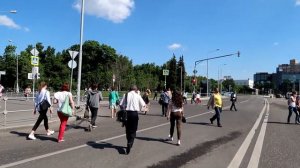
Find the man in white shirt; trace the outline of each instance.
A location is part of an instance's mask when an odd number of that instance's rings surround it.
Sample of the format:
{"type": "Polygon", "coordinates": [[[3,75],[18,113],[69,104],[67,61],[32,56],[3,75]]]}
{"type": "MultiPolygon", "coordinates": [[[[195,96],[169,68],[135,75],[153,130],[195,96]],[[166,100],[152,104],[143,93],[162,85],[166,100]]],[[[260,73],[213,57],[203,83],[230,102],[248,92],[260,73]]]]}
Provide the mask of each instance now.
{"type": "Polygon", "coordinates": [[[134,142],[135,136],[136,138],[136,133],[138,126],[138,119],[139,121],[138,113],[145,105],[145,103],[141,96],[137,93],[137,89],[136,85],[133,85],[130,90],[122,99],[120,103],[121,106],[124,107],[127,112],[127,120],[125,123],[126,132],[127,144],[126,153],[129,154],[134,142]]]}

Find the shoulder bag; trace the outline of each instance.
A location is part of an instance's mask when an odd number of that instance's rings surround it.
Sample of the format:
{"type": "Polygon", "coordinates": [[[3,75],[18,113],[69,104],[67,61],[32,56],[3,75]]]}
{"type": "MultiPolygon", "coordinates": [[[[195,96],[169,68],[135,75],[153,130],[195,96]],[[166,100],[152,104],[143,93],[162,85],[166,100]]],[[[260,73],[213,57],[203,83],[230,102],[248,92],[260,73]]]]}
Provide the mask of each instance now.
{"type": "Polygon", "coordinates": [[[72,115],[72,109],[70,105],[69,104],[69,95],[67,95],[63,104],[61,108],[61,113],[65,115],[66,116],[71,117],[72,115]]]}
{"type": "Polygon", "coordinates": [[[48,109],[51,105],[50,104],[46,98],[47,90],[46,93],[44,95],[44,99],[39,103],[39,107],[40,111],[44,111],[48,110],[48,109]]]}

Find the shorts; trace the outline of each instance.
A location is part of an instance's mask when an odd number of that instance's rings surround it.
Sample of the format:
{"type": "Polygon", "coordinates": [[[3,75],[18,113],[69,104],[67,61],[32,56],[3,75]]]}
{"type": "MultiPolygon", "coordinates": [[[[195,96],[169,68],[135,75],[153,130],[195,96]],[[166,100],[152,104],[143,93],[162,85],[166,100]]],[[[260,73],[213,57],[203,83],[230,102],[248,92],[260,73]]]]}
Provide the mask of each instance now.
{"type": "Polygon", "coordinates": [[[118,106],[116,104],[112,103],[110,106],[110,109],[118,109],[118,106]]]}

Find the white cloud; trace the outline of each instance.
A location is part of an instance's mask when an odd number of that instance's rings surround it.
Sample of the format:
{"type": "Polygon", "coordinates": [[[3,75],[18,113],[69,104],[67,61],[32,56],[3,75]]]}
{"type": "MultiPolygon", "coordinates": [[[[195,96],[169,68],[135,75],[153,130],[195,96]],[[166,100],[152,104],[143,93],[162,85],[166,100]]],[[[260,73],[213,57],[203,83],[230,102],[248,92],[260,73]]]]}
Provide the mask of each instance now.
{"type": "Polygon", "coordinates": [[[0,15],[0,25],[1,25],[12,28],[16,29],[20,29],[21,27],[18,25],[11,19],[5,15],[0,15]]]}
{"type": "Polygon", "coordinates": [[[278,42],[274,42],[273,45],[274,46],[278,46],[280,44],[278,42]]]}
{"type": "Polygon", "coordinates": [[[182,47],[181,45],[182,44],[174,43],[168,46],[169,51],[170,50],[174,50],[178,49],[182,47]]]}
{"type": "Polygon", "coordinates": [[[296,6],[300,6],[300,0],[296,0],[296,6]]]}
{"type": "MultiPolygon", "coordinates": [[[[120,23],[128,17],[129,17],[134,7],[134,0],[87,0],[89,1],[85,1],[85,13],[98,17],[113,21],[115,23],[120,23]]],[[[80,12],[81,10],[81,0],[76,0],[73,6],[76,9],[80,12]]]]}

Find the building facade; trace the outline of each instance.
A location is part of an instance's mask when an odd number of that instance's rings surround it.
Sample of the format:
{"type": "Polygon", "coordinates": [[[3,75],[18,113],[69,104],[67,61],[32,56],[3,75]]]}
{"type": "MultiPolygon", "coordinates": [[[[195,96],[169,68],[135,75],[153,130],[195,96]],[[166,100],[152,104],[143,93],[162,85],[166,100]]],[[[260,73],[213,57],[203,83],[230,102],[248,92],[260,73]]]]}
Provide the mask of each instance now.
{"type": "Polygon", "coordinates": [[[246,80],[234,80],[235,84],[239,86],[247,86],[252,89],[253,89],[254,85],[254,84],[253,80],[248,79],[246,80]]]}

